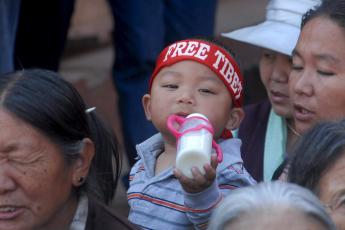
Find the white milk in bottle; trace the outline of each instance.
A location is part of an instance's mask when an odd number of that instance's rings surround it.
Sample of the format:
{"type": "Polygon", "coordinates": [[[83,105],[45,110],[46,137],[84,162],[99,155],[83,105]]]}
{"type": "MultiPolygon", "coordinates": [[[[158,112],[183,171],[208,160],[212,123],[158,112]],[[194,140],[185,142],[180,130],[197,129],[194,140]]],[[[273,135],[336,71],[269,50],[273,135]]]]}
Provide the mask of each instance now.
{"type": "Polygon", "coordinates": [[[206,116],[198,113],[194,113],[187,116],[186,120],[181,124],[179,131],[182,134],[177,141],[177,148],[176,167],[181,170],[183,174],[190,178],[194,178],[191,172],[192,167],[197,167],[201,173],[206,174],[203,167],[206,163],[210,163],[211,157],[213,134],[211,131],[213,129],[206,116]]]}

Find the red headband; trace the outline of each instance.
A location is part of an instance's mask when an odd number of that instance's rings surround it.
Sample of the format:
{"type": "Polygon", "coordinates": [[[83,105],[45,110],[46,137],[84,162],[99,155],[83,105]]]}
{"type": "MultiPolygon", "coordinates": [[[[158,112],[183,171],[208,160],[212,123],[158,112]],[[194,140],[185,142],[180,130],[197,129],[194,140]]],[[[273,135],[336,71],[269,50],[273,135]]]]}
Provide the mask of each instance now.
{"type": "Polygon", "coordinates": [[[231,96],[236,107],[241,107],[243,98],[243,78],[238,65],[231,55],[225,50],[215,44],[201,40],[184,40],[176,42],[170,45],[163,50],[158,57],[156,62],[156,66],[149,82],[149,90],[150,90],[155,77],[161,69],[181,61],[190,60],[196,61],[209,67],[223,82],[227,88],[231,96]]]}

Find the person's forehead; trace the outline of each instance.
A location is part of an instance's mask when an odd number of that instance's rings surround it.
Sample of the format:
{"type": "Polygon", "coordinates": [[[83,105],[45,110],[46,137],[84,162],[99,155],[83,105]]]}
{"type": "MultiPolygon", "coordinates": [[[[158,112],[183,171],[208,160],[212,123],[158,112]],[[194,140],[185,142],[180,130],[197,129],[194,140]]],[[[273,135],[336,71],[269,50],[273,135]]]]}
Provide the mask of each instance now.
{"type": "Polygon", "coordinates": [[[319,16],[311,20],[303,27],[298,41],[295,50],[292,54],[298,54],[311,53],[318,57],[319,56],[327,55],[331,56],[335,53],[344,50],[341,48],[345,48],[345,28],[339,26],[336,22],[331,19],[324,17],[319,16]]]}
{"type": "Polygon", "coordinates": [[[337,196],[343,194],[344,196],[345,192],[345,152],[343,149],[342,155],[334,161],[334,162],[331,166],[327,168],[320,179],[318,189],[319,189],[320,197],[323,200],[327,200],[327,203],[330,198],[330,197],[337,196]]]}
{"type": "Polygon", "coordinates": [[[9,132],[15,132],[15,130],[18,134],[19,135],[24,133],[33,132],[33,127],[32,127],[28,124],[16,116],[5,109],[0,109],[0,131],[4,134],[9,134],[9,132]]]}

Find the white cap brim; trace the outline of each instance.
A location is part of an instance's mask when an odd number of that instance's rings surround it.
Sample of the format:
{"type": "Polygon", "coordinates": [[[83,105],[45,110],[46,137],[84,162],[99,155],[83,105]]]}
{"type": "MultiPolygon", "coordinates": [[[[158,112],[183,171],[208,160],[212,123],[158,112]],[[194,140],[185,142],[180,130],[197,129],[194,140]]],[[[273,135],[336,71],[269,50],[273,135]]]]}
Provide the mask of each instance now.
{"type": "Polygon", "coordinates": [[[289,24],[272,21],[265,21],[265,22],[252,26],[247,27],[240,29],[227,33],[222,33],[222,36],[242,42],[268,49],[291,56],[293,50],[297,42],[300,31],[300,28],[289,24]]]}

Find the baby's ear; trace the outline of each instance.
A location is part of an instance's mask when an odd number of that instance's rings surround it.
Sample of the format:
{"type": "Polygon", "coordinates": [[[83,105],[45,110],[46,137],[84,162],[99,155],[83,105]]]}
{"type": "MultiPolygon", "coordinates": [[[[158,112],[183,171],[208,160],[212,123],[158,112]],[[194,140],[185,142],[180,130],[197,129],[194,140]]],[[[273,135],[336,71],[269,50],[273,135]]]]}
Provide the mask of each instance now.
{"type": "Polygon", "coordinates": [[[244,110],[241,108],[233,107],[230,113],[229,119],[226,126],[227,129],[232,130],[239,128],[240,125],[245,115],[244,110]]]}
{"type": "Polygon", "coordinates": [[[146,118],[146,119],[150,121],[151,119],[151,95],[149,94],[145,94],[142,98],[142,103],[144,110],[146,118]]]}

